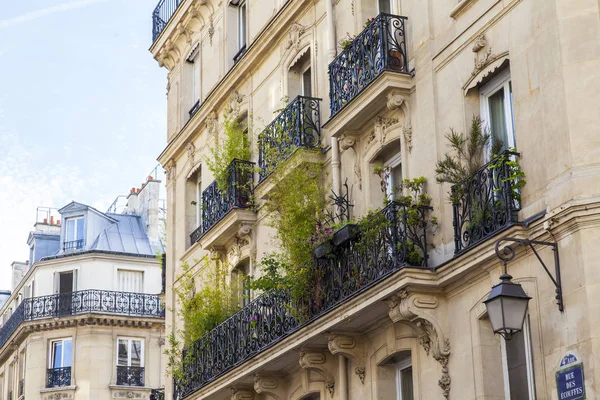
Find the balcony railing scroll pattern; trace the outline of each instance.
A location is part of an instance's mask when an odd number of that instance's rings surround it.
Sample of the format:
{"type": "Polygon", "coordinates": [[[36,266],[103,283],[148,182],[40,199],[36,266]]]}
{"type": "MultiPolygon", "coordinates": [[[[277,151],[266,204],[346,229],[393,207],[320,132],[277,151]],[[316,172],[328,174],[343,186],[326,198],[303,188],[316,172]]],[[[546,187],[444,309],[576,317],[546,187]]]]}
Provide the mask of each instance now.
{"type": "Polygon", "coordinates": [[[190,238],[192,244],[196,242],[232,210],[235,209],[247,209],[252,206],[254,163],[249,161],[237,160],[237,159],[230,163],[226,189],[223,193],[218,186],[217,180],[213,182],[202,192],[202,219],[201,226],[191,233],[190,238]]]}
{"type": "Polygon", "coordinates": [[[391,71],[403,73],[409,73],[406,42],[405,25],[406,17],[381,13],[371,21],[335,59],[329,64],[330,100],[330,111],[331,118],[336,114],[384,71],[391,71]]]}
{"type": "Polygon", "coordinates": [[[82,249],[84,245],[84,240],[82,239],[78,239],[80,240],[69,241],[65,241],[63,245],[63,250],[65,251],[82,249]]]}
{"type": "Polygon", "coordinates": [[[282,161],[290,157],[297,148],[304,148],[311,149],[320,148],[321,142],[320,99],[309,97],[297,96],[265,129],[259,136],[259,182],[263,181],[278,165],[282,161]]]}
{"type": "Polygon", "coordinates": [[[175,382],[175,398],[184,398],[233,368],[243,363],[326,313],[330,311],[394,273],[410,264],[407,249],[413,245],[422,250],[421,262],[416,267],[424,268],[427,263],[427,251],[425,213],[430,207],[418,208],[417,213],[424,223],[420,227],[409,228],[408,206],[393,202],[380,212],[385,222],[377,234],[370,234],[370,239],[361,247],[355,238],[335,249],[332,255],[324,259],[314,261],[314,269],[320,273],[314,283],[315,289],[301,299],[292,299],[287,291],[268,292],[260,296],[184,350],[183,363],[186,379],[175,382]],[[416,236],[408,232],[412,229],[416,236]]]}
{"type": "MultiPolygon", "coordinates": [[[[477,244],[491,237],[501,230],[518,221],[518,212],[521,206],[513,188],[515,182],[511,180],[511,168],[507,161],[498,162],[497,159],[493,159],[482,167],[471,177],[453,186],[451,190],[451,194],[453,205],[453,215],[455,254],[461,253],[471,248],[477,244]]],[[[518,158],[518,153],[505,151],[501,160],[508,160],[518,158]]]]}
{"type": "Polygon", "coordinates": [[[152,41],[154,42],[166,27],[169,21],[179,6],[184,0],[160,0],[154,10],[152,14],[153,29],[152,30],[152,41]]]}
{"type": "Polygon", "coordinates": [[[71,385],[71,367],[51,368],[47,370],[47,378],[46,387],[48,388],[63,387],[71,385]]]}
{"type": "Polygon", "coordinates": [[[144,367],[124,366],[117,366],[116,375],[116,384],[120,386],[138,386],[143,387],[145,382],[144,377],[144,373],[145,371],[144,367]]]}
{"type": "Polygon", "coordinates": [[[0,329],[0,347],[4,345],[8,339],[18,328],[22,323],[47,318],[56,318],[91,313],[110,314],[140,317],[159,318],[164,317],[164,309],[158,296],[151,294],[111,291],[91,289],[64,294],[58,294],[24,299],[6,323],[0,329]]]}

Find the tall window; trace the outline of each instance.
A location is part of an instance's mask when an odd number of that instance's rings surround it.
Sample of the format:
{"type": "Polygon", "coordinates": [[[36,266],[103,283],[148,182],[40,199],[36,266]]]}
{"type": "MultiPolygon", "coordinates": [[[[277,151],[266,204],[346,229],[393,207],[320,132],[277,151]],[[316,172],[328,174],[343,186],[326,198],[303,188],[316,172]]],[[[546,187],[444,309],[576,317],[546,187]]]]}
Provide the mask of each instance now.
{"type": "Polygon", "coordinates": [[[246,25],[247,5],[245,0],[239,3],[238,8],[238,48],[239,50],[243,49],[246,45],[246,32],[247,26],[246,25]]]}
{"type": "Polygon", "coordinates": [[[143,367],[144,362],[143,355],[143,339],[122,338],[118,338],[118,343],[117,366],[132,367],[143,367]]]}
{"type": "Polygon", "coordinates": [[[298,95],[309,97],[313,97],[312,82],[311,57],[310,49],[307,48],[303,54],[289,67],[288,78],[288,96],[290,100],[294,98],[298,95]]]}
{"type": "Polygon", "coordinates": [[[118,338],[117,343],[117,385],[136,386],[144,386],[144,343],[142,339],[128,338],[118,338]]]}
{"type": "Polygon", "coordinates": [[[200,52],[200,46],[198,45],[192,52],[187,59],[189,66],[191,85],[190,84],[191,90],[190,105],[189,116],[190,118],[197,112],[200,106],[200,98],[201,86],[200,88],[201,80],[200,82],[201,74],[201,62],[199,54],[200,52]]]}
{"type": "Polygon", "coordinates": [[[536,398],[535,394],[535,390],[533,366],[529,324],[529,319],[527,317],[522,331],[514,335],[511,340],[501,340],[503,369],[505,393],[505,400],[532,400],[536,398]]]}
{"type": "Polygon", "coordinates": [[[409,355],[399,360],[396,364],[396,391],[398,400],[413,400],[413,386],[412,367],[412,363],[410,355],[409,355]]]}
{"type": "Polygon", "coordinates": [[[398,194],[399,196],[402,185],[402,170],[401,155],[397,154],[387,160],[384,164],[384,168],[386,183],[386,194],[389,200],[393,200],[398,194]]]}
{"type": "Polygon", "coordinates": [[[312,80],[311,69],[309,65],[303,72],[302,75],[302,95],[308,97],[312,97],[312,80]]]}
{"type": "Polygon", "coordinates": [[[499,152],[510,147],[516,147],[516,142],[514,130],[513,104],[512,95],[512,87],[510,75],[510,71],[506,69],[481,88],[480,95],[481,116],[485,127],[488,129],[492,136],[490,154],[493,152],[499,152]]]}
{"type": "Polygon", "coordinates": [[[137,293],[143,293],[143,279],[144,275],[143,271],[117,270],[118,280],[118,291],[124,292],[137,293]]]}
{"type": "Polygon", "coordinates": [[[50,348],[49,369],[70,368],[72,363],[72,339],[60,339],[51,341],[50,348]]]}
{"type": "Polygon", "coordinates": [[[18,396],[20,397],[24,395],[24,385],[25,379],[26,365],[26,353],[24,348],[20,353],[19,356],[19,373],[18,392],[18,396]]]}
{"type": "Polygon", "coordinates": [[[68,218],[66,221],[66,232],[65,237],[64,250],[77,249],[82,248],[84,243],[84,217],[76,217],[74,218],[68,218]]]}
{"type": "Polygon", "coordinates": [[[202,220],[202,187],[201,172],[202,171],[198,170],[194,178],[195,182],[195,192],[196,198],[195,202],[196,214],[196,227],[200,227],[202,220]]]}
{"type": "Polygon", "coordinates": [[[232,275],[232,279],[234,283],[237,290],[238,303],[240,307],[246,306],[250,301],[250,297],[251,295],[249,285],[249,260],[246,260],[241,263],[233,270],[232,275]]]}

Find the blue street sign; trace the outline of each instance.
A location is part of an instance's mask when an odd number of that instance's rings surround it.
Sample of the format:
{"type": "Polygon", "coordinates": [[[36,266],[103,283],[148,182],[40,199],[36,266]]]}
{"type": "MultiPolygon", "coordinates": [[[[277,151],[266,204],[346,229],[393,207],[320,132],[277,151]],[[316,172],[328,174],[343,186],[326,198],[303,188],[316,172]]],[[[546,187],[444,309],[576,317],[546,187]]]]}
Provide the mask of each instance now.
{"type": "Polygon", "coordinates": [[[556,373],[556,379],[558,395],[558,400],[576,400],[585,399],[585,384],[583,368],[583,363],[572,353],[567,353],[563,358],[560,363],[559,369],[556,373]]]}

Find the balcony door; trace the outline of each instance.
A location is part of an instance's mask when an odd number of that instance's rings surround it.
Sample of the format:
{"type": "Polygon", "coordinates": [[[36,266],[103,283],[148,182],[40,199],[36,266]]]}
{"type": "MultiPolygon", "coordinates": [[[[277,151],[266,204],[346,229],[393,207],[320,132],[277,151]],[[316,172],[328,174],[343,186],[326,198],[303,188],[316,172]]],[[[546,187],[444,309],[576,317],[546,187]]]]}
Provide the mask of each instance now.
{"type": "Polygon", "coordinates": [[[61,316],[72,315],[72,294],[75,290],[75,271],[65,271],[55,274],[55,291],[58,295],[58,315],[61,316]]]}
{"type": "Polygon", "coordinates": [[[144,344],[143,339],[131,338],[119,338],[117,348],[117,385],[132,386],[144,386],[144,344]]]}

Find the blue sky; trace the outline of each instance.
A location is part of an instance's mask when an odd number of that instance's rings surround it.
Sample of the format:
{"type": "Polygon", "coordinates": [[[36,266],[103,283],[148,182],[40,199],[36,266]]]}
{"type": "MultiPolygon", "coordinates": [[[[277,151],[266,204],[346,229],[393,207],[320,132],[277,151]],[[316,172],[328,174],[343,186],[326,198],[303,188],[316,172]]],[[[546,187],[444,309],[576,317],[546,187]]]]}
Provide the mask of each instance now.
{"type": "Polygon", "coordinates": [[[151,41],[151,14],[156,2],[152,0],[28,0],[4,2],[0,11],[0,204],[3,222],[0,231],[0,289],[10,289],[10,262],[28,259],[27,237],[35,221],[37,206],[62,207],[72,200],[83,202],[105,211],[118,194],[128,194],[130,187],[138,187],[157,163],[156,158],[164,146],[166,138],[166,70],[161,69],[148,51],[151,41]]]}

